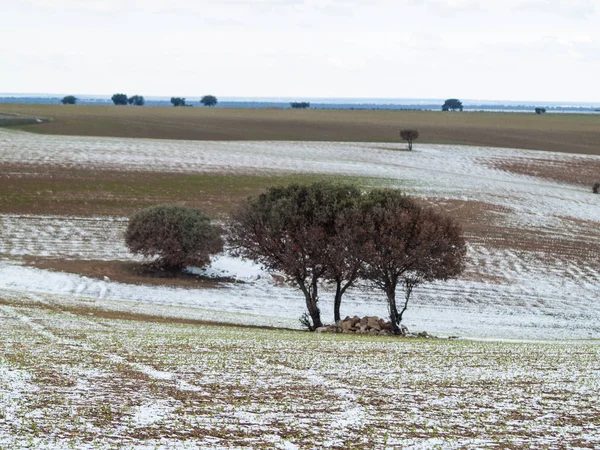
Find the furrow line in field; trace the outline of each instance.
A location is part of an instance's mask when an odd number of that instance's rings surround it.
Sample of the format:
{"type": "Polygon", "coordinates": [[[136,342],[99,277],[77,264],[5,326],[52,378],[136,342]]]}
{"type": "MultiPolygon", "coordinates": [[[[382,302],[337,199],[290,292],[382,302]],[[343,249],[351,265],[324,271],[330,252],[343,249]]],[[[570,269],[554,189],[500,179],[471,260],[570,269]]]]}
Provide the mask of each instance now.
{"type": "MultiPolygon", "coordinates": [[[[123,357],[112,353],[98,350],[88,343],[79,342],[56,334],[50,329],[40,323],[43,319],[34,319],[23,312],[19,312],[16,308],[6,305],[0,305],[0,310],[5,312],[7,316],[28,326],[36,333],[47,338],[55,344],[57,344],[79,349],[102,357],[114,364],[118,364],[125,365],[131,369],[139,372],[154,380],[171,382],[178,389],[184,391],[192,391],[201,392],[200,388],[178,378],[175,373],[158,370],[148,365],[129,361],[123,357]]],[[[53,311],[64,316],[74,317],[79,321],[80,317],[57,310],[53,311]]],[[[84,320],[89,324],[96,326],[98,324],[88,320],[84,320]]],[[[39,309],[35,311],[42,312],[39,309]]]]}

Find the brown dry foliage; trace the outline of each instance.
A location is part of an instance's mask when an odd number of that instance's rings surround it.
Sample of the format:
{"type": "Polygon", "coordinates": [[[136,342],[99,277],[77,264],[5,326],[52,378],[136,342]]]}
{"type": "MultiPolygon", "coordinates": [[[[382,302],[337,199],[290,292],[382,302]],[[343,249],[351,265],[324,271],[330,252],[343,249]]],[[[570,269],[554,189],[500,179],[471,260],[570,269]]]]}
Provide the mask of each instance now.
{"type": "MultiPolygon", "coordinates": [[[[353,204],[354,200],[361,195],[354,185],[338,185],[321,182],[303,186],[295,184],[284,187],[275,187],[256,198],[252,198],[240,206],[233,215],[229,236],[229,241],[237,255],[262,263],[267,269],[281,272],[303,292],[312,323],[308,328],[315,329],[322,325],[318,303],[318,282],[327,276],[330,250],[336,231],[336,221],[341,211],[353,204]]],[[[336,272],[335,276],[344,277],[346,273],[336,272]]]]}
{"type": "Polygon", "coordinates": [[[317,183],[309,186],[292,185],[286,188],[273,188],[261,196],[242,205],[234,216],[230,234],[230,241],[238,255],[257,261],[272,270],[281,271],[303,291],[308,311],[312,320],[312,329],[319,327],[321,323],[317,292],[319,280],[326,279],[335,282],[334,319],[340,320],[339,311],[342,295],[359,277],[369,280],[384,290],[388,298],[392,322],[397,325],[402,320],[395,303],[396,288],[400,282],[405,286],[407,304],[410,293],[415,286],[428,281],[449,279],[463,272],[466,247],[459,225],[449,217],[437,212],[394,190],[376,190],[363,196],[355,187],[317,183]]]}
{"type": "Polygon", "coordinates": [[[392,324],[397,328],[402,318],[402,314],[406,308],[413,288],[423,283],[438,280],[446,280],[460,274],[464,269],[466,250],[466,245],[460,225],[450,217],[425,206],[396,190],[383,189],[373,191],[365,196],[359,209],[350,224],[353,229],[352,234],[367,243],[363,245],[365,266],[363,276],[385,292],[387,296],[392,324]],[[398,313],[396,301],[396,291],[398,284],[402,284],[405,291],[405,303],[402,312],[398,313]]]}

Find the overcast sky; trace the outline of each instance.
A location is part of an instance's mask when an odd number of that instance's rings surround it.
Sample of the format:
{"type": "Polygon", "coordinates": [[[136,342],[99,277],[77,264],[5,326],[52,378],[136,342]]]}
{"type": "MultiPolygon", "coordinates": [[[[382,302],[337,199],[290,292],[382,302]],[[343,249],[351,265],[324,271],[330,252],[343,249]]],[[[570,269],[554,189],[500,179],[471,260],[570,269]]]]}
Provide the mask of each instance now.
{"type": "Polygon", "coordinates": [[[210,93],[218,96],[275,97],[318,97],[457,98],[512,100],[600,101],[600,0],[171,0],[0,0],[0,92],[76,94],[111,94],[117,92],[150,96],[196,96],[210,93]]]}

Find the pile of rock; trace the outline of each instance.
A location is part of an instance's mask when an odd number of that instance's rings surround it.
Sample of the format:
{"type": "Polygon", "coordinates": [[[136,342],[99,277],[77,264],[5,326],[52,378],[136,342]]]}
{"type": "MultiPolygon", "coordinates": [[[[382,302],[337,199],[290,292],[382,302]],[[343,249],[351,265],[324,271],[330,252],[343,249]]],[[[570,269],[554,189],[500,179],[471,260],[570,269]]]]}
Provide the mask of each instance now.
{"type": "Polygon", "coordinates": [[[339,325],[330,325],[317,328],[315,331],[320,333],[325,332],[352,334],[379,335],[386,336],[393,335],[393,328],[391,322],[385,320],[374,316],[369,316],[361,318],[357,316],[351,317],[353,318],[347,317],[341,321],[339,325]]]}
{"type": "MultiPolygon", "coordinates": [[[[394,335],[391,322],[385,320],[374,316],[367,316],[362,318],[356,316],[352,317],[347,317],[338,324],[334,324],[321,327],[314,330],[319,333],[327,332],[332,333],[357,334],[371,335],[390,336],[394,335]]],[[[400,325],[400,332],[399,336],[411,338],[436,338],[436,336],[430,335],[425,331],[418,333],[411,333],[404,325],[400,325]]],[[[453,336],[452,338],[457,338],[453,336]]]]}

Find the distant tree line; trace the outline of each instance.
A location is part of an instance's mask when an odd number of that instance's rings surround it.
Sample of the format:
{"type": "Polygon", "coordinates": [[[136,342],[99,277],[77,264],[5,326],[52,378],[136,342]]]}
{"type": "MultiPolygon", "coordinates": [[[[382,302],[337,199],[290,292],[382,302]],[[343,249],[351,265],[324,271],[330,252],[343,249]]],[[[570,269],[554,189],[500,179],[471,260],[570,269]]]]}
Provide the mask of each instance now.
{"type": "MultiPolygon", "coordinates": [[[[122,106],[127,105],[140,106],[144,106],[146,102],[144,96],[136,94],[130,97],[123,93],[116,93],[112,95],[111,100],[114,105],[122,106]]],[[[200,103],[205,106],[210,107],[217,105],[218,101],[214,95],[206,95],[201,98],[200,103]]],[[[72,95],[64,96],[60,101],[61,103],[67,105],[73,105],[77,103],[79,99],[72,95]]],[[[186,103],[186,99],[182,97],[172,97],[170,101],[175,106],[191,106],[186,103]]]]}
{"type": "MultiPolygon", "coordinates": [[[[201,98],[200,102],[203,106],[210,107],[215,106],[218,102],[217,98],[213,95],[206,95],[201,98]]],[[[193,106],[186,103],[186,99],[182,97],[172,97],[170,101],[171,101],[172,105],[176,107],[185,106],[193,106]]]]}
{"type": "Polygon", "coordinates": [[[291,108],[296,109],[306,109],[310,107],[310,103],[308,102],[291,102],[290,105],[291,108]]]}
{"type": "Polygon", "coordinates": [[[128,105],[141,106],[145,105],[145,101],[144,97],[140,95],[136,95],[129,97],[123,93],[116,93],[112,95],[111,99],[115,105],[128,105]]]}

